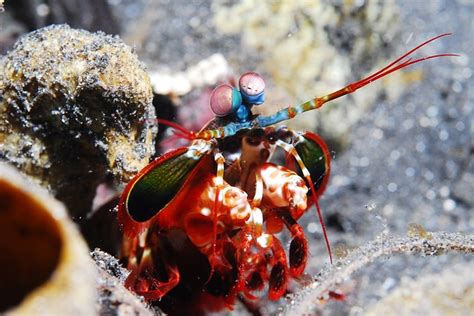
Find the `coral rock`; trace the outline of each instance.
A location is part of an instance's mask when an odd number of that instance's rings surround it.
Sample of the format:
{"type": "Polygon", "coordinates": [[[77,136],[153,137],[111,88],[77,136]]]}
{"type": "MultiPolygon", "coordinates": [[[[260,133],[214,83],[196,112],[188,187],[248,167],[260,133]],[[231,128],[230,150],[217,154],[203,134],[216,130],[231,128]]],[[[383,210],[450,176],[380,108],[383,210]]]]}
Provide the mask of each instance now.
{"type": "Polygon", "coordinates": [[[146,165],[154,151],[153,139],[156,133],[155,112],[152,106],[152,90],[149,78],[133,51],[117,37],[73,29],[65,25],[55,25],[29,33],[18,41],[13,50],[0,60],[0,159],[9,161],[55,193],[57,198],[66,203],[71,214],[77,218],[86,214],[90,209],[97,185],[102,182],[108,173],[121,181],[128,181],[135,173],[146,165]]]}

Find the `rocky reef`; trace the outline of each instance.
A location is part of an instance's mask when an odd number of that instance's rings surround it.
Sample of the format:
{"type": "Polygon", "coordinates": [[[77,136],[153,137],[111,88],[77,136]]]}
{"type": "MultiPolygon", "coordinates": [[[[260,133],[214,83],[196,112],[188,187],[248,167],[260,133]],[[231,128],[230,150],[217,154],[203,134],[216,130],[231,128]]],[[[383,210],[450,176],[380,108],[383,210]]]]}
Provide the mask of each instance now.
{"type": "Polygon", "coordinates": [[[71,215],[76,219],[87,214],[91,208],[97,186],[110,175],[119,181],[126,181],[148,163],[154,151],[153,139],[156,132],[155,111],[151,104],[152,92],[148,75],[130,47],[126,46],[119,38],[104,34],[72,29],[65,25],[42,28],[21,38],[10,52],[0,60],[0,159],[8,161],[52,191],[57,198],[66,204],[71,215]]]}

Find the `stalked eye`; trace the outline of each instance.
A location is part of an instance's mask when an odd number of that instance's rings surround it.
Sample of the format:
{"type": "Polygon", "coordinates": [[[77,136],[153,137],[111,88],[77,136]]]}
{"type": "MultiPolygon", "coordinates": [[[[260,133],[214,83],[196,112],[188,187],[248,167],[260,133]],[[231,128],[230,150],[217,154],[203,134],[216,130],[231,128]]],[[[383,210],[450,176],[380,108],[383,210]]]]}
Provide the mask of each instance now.
{"type": "Polygon", "coordinates": [[[215,88],[212,93],[210,99],[210,105],[211,109],[215,114],[217,116],[225,116],[234,112],[235,112],[242,102],[241,95],[237,89],[227,84],[222,84],[215,88]]]}
{"type": "Polygon", "coordinates": [[[247,72],[240,77],[239,81],[239,85],[240,91],[250,96],[258,95],[259,94],[263,92],[265,88],[265,83],[262,77],[258,74],[254,72],[247,72]]]}

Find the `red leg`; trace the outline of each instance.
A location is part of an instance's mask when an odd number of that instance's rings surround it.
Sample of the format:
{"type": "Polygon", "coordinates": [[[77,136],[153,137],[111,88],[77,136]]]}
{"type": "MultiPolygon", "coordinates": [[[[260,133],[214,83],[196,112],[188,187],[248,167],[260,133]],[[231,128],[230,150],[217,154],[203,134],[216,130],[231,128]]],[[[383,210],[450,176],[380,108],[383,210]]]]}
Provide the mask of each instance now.
{"type": "Polygon", "coordinates": [[[280,242],[277,238],[273,238],[272,243],[271,250],[272,248],[273,257],[271,261],[275,262],[271,270],[269,280],[269,291],[268,295],[271,300],[278,300],[285,292],[287,288],[288,280],[289,276],[286,255],[284,250],[280,242]]]}
{"type": "Polygon", "coordinates": [[[176,286],[179,282],[180,278],[179,272],[171,251],[163,237],[156,233],[148,232],[154,236],[148,236],[147,244],[139,261],[136,268],[132,270],[125,282],[125,286],[146,299],[151,301],[160,299],[176,286]]]}
{"type": "Polygon", "coordinates": [[[302,228],[291,215],[287,210],[283,209],[278,212],[282,220],[290,232],[292,236],[292,240],[290,244],[289,254],[290,272],[291,277],[297,277],[301,275],[304,271],[307,263],[308,255],[308,243],[302,228]]]}

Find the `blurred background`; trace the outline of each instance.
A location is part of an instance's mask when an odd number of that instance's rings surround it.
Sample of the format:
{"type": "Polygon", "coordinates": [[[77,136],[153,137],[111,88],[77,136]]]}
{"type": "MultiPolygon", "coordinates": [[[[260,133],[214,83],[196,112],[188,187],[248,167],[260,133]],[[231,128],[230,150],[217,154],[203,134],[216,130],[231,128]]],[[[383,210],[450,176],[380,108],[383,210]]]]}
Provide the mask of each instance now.
{"type": "MultiPolygon", "coordinates": [[[[266,79],[266,104],[258,109],[261,113],[270,114],[285,106],[334,91],[373,72],[423,41],[442,33],[454,33],[420,50],[419,56],[443,53],[459,53],[461,57],[435,59],[398,72],[351,95],[335,101],[319,111],[307,113],[287,123],[292,129],[316,131],[327,141],[334,157],[329,187],[320,202],[333,248],[342,256],[346,251],[387,234],[405,235],[416,224],[429,231],[474,232],[474,104],[473,82],[474,46],[471,38],[474,30],[474,0],[401,1],[343,0],[321,1],[242,1],[93,0],[7,0],[0,18],[0,53],[7,53],[20,35],[50,24],[66,23],[73,27],[119,35],[126,44],[134,47],[139,58],[146,66],[154,88],[157,116],[176,121],[191,130],[198,130],[213,116],[207,107],[210,93],[218,83],[236,80],[244,71],[257,71],[266,79]]],[[[358,314],[377,310],[377,302],[382,302],[394,290],[412,284],[424,276],[452,272],[453,267],[474,267],[472,257],[448,255],[434,258],[407,257],[401,256],[375,263],[357,274],[344,290],[348,295],[344,302],[331,302],[317,311],[323,314],[358,314]]],[[[328,261],[316,216],[312,210],[301,220],[310,240],[312,256],[308,270],[314,276],[328,261]]],[[[474,285],[472,278],[467,278],[471,302],[474,285]]],[[[267,314],[279,307],[270,305],[262,310],[267,314]]],[[[442,287],[447,280],[443,278],[437,286],[442,287]]]]}

